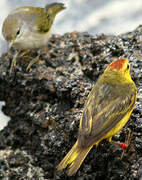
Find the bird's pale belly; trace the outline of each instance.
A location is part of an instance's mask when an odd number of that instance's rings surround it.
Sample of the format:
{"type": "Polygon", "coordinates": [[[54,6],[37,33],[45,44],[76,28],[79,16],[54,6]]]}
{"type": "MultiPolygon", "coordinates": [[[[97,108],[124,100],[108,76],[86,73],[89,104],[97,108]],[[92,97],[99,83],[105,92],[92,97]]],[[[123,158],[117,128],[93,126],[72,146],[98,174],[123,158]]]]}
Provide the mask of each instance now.
{"type": "Polygon", "coordinates": [[[17,39],[13,42],[12,43],[12,47],[16,48],[18,50],[25,50],[32,49],[41,48],[45,46],[46,46],[47,43],[49,39],[51,34],[50,31],[48,32],[43,34],[42,32],[42,34],[38,33],[33,33],[31,32],[29,36],[22,38],[22,37],[18,39],[17,39]]]}

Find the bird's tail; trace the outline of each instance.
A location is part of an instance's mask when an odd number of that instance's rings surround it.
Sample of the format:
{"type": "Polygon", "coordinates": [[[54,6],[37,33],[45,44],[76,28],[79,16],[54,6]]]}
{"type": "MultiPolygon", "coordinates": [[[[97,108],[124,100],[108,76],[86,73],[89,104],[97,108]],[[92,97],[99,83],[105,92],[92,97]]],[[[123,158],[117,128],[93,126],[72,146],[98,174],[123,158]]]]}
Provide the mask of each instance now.
{"type": "Polygon", "coordinates": [[[76,141],[76,142],[72,148],[60,163],[57,168],[58,168],[58,171],[60,171],[68,166],[67,174],[70,176],[74,174],[78,170],[86,156],[93,146],[93,145],[88,147],[84,147],[84,148],[79,146],[78,143],[78,141],[76,141]]]}
{"type": "Polygon", "coordinates": [[[47,4],[45,7],[46,11],[51,11],[54,16],[59,12],[66,8],[63,3],[50,3],[52,4],[47,4]]]}

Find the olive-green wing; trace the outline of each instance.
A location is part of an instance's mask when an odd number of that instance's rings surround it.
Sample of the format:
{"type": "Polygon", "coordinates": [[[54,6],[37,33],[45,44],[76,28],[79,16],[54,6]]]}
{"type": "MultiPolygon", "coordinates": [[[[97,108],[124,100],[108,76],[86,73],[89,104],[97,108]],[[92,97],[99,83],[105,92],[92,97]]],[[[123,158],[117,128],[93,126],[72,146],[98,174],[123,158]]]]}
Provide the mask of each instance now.
{"type": "Polygon", "coordinates": [[[39,33],[44,33],[48,32],[51,28],[54,18],[53,19],[52,12],[50,11],[46,11],[45,9],[39,8],[42,10],[40,11],[39,11],[37,15],[39,16],[36,18],[37,30],[41,32],[39,33]],[[41,20],[42,18],[42,22],[41,20]]]}
{"type": "Polygon", "coordinates": [[[30,26],[36,31],[40,31],[40,33],[43,33],[48,32],[51,26],[52,22],[51,23],[51,18],[49,18],[53,16],[51,16],[51,12],[47,13],[48,12],[44,9],[46,8],[41,8],[29,6],[25,6],[18,8],[14,10],[12,14],[17,14],[16,19],[17,21],[19,16],[20,16],[20,18],[24,21],[22,22],[26,22],[28,23],[28,27],[30,27],[30,26]]]}
{"type": "Polygon", "coordinates": [[[129,84],[127,87],[115,87],[105,84],[103,84],[100,88],[96,87],[93,88],[90,94],[87,102],[85,106],[80,124],[79,133],[79,140],[83,147],[84,146],[88,146],[96,142],[100,139],[114,127],[126,114],[132,110],[135,104],[136,98],[136,91],[135,87],[131,88],[129,88],[129,84]]]}
{"type": "Polygon", "coordinates": [[[47,4],[44,9],[41,8],[39,9],[42,9],[42,14],[41,12],[42,17],[42,21],[41,22],[41,17],[37,18],[37,22],[39,31],[43,33],[45,33],[49,31],[50,30],[53,23],[54,19],[57,14],[58,13],[64,9],[65,9],[65,7],[63,3],[50,3],[52,4],[47,4]]]}
{"type": "Polygon", "coordinates": [[[65,9],[64,4],[60,3],[51,3],[46,5],[45,8],[42,8],[26,6],[18,8],[14,11],[14,13],[18,13],[18,15],[20,10],[21,15],[20,15],[23,20],[27,22],[28,22],[28,26],[34,26],[35,31],[40,31],[40,33],[46,33],[50,30],[53,23],[55,17],[57,13],[64,9],[65,9]]]}

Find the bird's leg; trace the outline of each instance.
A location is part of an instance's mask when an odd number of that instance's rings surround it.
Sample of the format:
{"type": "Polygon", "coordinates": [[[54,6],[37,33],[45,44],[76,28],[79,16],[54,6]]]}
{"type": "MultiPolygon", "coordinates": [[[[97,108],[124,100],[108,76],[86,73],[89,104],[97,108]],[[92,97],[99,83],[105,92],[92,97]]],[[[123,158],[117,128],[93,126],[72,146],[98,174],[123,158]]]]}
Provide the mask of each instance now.
{"type": "Polygon", "coordinates": [[[16,66],[17,58],[20,52],[18,51],[14,56],[12,60],[12,61],[10,69],[10,74],[11,74],[13,70],[13,66],[14,68],[16,66]]]}
{"type": "Polygon", "coordinates": [[[123,150],[127,148],[128,144],[127,146],[126,142],[124,143],[113,141],[109,142],[117,146],[119,146],[122,150],[123,148],[123,150]]]}
{"type": "Polygon", "coordinates": [[[23,56],[25,58],[26,57],[30,57],[27,55],[27,51],[25,51],[20,55],[23,56]]]}
{"type": "Polygon", "coordinates": [[[123,151],[120,159],[122,159],[126,151],[126,149],[130,143],[132,136],[131,130],[129,128],[128,131],[129,131],[126,137],[125,143],[118,142],[110,140],[113,138],[111,136],[108,140],[108,141],[113,144],[120,147],[122,150],[123,148],[123,151]]]}
{"type": "Polygon", "coordinates": [[[29,70],[33,64],[37,63],[39,60],[39,56],[41,55],[39,55],[37,56],[30,61],[30,64],[29,62],[27,69],[26,67],[26,72],[29,71],[29,70]]]}
{"type": "MultiPolygon", "coordinates": [[[[127,135],[126,136],[125,144],[127,144],[127,147],[129,145],[132,138],[132,133],[130,129],[128,127],[128,131],[129,131],[127,135]]],[[[121,159],[123,158],[126,151],[126,148],[122,150],[124,151],[122,152],[120,160],[121,159]]]]}

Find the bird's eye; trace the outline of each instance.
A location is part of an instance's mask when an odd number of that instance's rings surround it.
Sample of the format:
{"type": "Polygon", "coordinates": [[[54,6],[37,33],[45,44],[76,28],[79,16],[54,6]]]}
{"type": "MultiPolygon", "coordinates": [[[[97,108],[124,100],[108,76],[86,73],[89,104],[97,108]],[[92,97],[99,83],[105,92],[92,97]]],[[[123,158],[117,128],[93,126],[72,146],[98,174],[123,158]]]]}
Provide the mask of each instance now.
{"type": "Polygon", "coordinates": [[[128,65],[127,63],[127,69],[131,68],[130,67],[129,63],[128,65]]]}
{"type": "Polygon", "coordinates": [[[17,37],[20,33],[20,29],[19,28],[16,34],[17,34],[17,37]]]}

